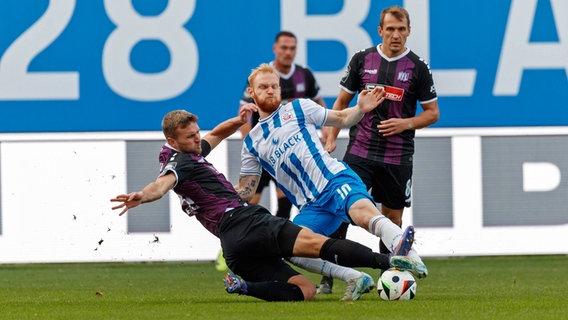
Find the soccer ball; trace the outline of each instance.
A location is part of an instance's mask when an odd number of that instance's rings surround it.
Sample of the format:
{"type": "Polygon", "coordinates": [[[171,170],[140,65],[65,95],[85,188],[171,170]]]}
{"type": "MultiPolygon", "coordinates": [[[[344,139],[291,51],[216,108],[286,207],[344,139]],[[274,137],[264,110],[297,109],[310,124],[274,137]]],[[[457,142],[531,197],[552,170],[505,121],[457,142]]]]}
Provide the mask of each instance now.
{"type": "Polygon", "coordinates": [[[384,300],[409,300],[414,298],[416,294],[417,285],[415,280],[409,271],[402,271],[392,268],[391,269],[384,271],[378,280],[377,288],[380,298],[384,300]]]}

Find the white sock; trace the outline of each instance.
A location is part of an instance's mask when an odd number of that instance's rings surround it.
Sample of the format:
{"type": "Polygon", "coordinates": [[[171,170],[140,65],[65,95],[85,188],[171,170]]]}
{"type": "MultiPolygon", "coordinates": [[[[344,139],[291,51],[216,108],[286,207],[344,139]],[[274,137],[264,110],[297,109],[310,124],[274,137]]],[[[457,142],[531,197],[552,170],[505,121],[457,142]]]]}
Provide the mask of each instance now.
{"type": "MultiPolygon", "coordinates": [[[[383,242],[391,252],[395,249],[399,242],[402,235],[402,229],[392,222],[391,220],[384,216],[380,215],[372,218],[369,224],[369,232],[381,238],[383,242]]],[[[415,249],[412,247],[408,254],[408,256],[417,261],[422,263],[422,260],[415,249]]]]}
{"type": "Polygon", "coordinates": [[[301,268],[311,272],[323,275],[328,276],[345,281],[355,278],[359,277],[361,274],[361,272],[354,269],[338,265],[322,259],[316,258],[290,257],[292,258],[288,259],[295,265],[301,268]]]}
{"type": "Polygon", "coordinates": [[[382,215],[372,217],[369,223],[369,227],[368,231],[381,239],[382,241],[387,247],[391,252],[396,248],[402,236],[402,229],[395,224],[389,219],[382,215]]]}

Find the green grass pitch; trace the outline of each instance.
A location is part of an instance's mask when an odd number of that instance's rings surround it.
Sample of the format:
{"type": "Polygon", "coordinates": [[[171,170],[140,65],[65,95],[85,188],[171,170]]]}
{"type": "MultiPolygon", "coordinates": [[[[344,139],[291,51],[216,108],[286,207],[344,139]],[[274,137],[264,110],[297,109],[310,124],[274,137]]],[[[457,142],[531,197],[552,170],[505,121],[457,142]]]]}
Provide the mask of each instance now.
{"type": "MultiPolygon", "coordinates": [[[[381,301],[375,290],[355,302],[339,302],[346,284],[337,281],[332,295],[317,296],[316,302],[270,303],[249,297],[226,294],[222,281],[224,274],[215,270],[213,262],[195,263],[104,263],[0,265],[0,319],[259,319],[342,319],[390,319],[568,319],[568,256],[507,256],[501,257],[440,258],[425,259],[430,271],[430,277],[418,282],[416,299],[409,301],[381,301]]],[[[363,269],[376,279],[379,271],[363,269]]],[[[319,275],[307,274],[315,282],[319,282],[319,275]]]]}

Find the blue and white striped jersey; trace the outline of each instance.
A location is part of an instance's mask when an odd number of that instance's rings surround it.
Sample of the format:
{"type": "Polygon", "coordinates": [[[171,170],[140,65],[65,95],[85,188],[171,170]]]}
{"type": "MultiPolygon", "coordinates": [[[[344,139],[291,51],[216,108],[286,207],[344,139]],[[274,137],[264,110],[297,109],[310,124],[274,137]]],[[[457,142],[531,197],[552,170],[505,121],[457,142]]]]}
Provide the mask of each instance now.
{"type": "Polygon", "coordinates": [[[241,175],[260,175],[262,167],[275,178],[278,185],[295,206],[301,209],[305,205],[316,200],[325,188],[331,178],[347,168],[345,164],[332,157],[324,149],[320,141],[316,128],[324,124],[326,119],[328,110],[308,99],[298,99],[281,106],[270,116],[261,120],[249,133],[244,140],[242,151],[242,158],[241,175]]]}

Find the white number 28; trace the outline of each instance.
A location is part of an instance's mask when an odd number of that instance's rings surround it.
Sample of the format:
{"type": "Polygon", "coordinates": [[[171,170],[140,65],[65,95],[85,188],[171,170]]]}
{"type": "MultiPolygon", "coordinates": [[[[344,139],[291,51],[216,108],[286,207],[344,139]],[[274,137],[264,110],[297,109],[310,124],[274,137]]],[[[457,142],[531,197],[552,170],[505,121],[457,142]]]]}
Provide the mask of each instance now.
{"type": "MultiPolygon", "coordinates": [[[[197,73],[198,63],[198,55],[197,46],[192,36],[183,26],[191,17],[195,8],[195,0],[170,0],[161,15],[149,17],[141,16],[134,8],[130,0],[104,0],[105,9],[109,17],[116,27],[109,36],[103,48],[102,69],[105,80],[111,89],[117,94],[128,99],[142,101],[157,101],[176,97],[185,91],[193,82],[197,73]],[[130,54],[133,47],[139,42],[146,39],[157,40],[165,44],[170,52],[170,63],[167,69],[161,72],[147,74],[139,72],[132,67],[130,60],[130,54]]],[[[47,9],[39,19],[10,45],[0,59],[0,100],[79,100],[79,72],[29,72],[29,66],[33,59],[57,39],[67,26],[74,12],[76,0],[50,0],[47,9]]]]}

